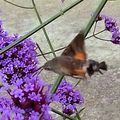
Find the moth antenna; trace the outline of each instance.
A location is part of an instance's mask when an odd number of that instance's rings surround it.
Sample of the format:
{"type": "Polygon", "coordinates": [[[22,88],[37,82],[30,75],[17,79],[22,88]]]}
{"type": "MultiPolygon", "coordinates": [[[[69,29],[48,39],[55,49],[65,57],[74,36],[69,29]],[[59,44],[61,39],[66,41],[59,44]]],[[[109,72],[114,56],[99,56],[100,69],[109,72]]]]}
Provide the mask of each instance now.
{"type": "Polygon", "coordinates": [[[38,76],[41,72],[42,72],[43,68],[41,69],[40,70],[37,74],[37,78],[38,76]]]}
{"type": "Polygon", "coordinates": [[[44,66],[42,66],[38,68],[35,72],[36,72],[44,68],[44,66]]]}
{"type": "Polygon", "coordinates": [[[43,68],[41,68],[38,74],[40,74],[42,72],[43,68]]]}
{"type": "Polygon", "coordinates": [[[40,74],[42,71],[43,70],[43,66],[40,67],[38,69],[34,71],[35,73],[32,75],[35,76],[37,73],[40,74]],[[39,70],[40,70],[40,71],[39,70]],[[39,71],[39,72],[38,72],[39,71]]]}
{"type": "Polygon", "coordinates": [[[41,49],[39,45],[37,44],[39,43],[36,43],[37,47],[41,53],[41,54],[46,61],[48,61],[41,49]]]}

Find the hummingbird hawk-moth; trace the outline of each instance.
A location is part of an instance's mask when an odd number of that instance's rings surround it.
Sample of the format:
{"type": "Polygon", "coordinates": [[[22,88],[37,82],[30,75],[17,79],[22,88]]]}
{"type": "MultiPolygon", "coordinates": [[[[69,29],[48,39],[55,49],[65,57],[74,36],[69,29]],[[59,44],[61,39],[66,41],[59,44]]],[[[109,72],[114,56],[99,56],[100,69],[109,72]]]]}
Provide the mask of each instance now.
{"type": "Polygon", "coordinates": [[[84,39],[85,39],[84,35],[84,31],[83,30],[79,32],[77,35],[72,41],[66,48],[63,52],[59,57],[56,57],[51,60],[47,61],[42,67],[42,69],[43,69],[47,70],[52,71],[61,75],[65,75],[77,78],[84,78],[87,73],[90,77],[91,76],[95,73],[93,72],[98,72],[102,74],[102,71],[100,70],[104,70],[107,71],[107,66],[105,62],[104,61],[102,62],[98,62],[94,60],[87,60],[87,55],[85,50],[85,46],[84,39]]]}

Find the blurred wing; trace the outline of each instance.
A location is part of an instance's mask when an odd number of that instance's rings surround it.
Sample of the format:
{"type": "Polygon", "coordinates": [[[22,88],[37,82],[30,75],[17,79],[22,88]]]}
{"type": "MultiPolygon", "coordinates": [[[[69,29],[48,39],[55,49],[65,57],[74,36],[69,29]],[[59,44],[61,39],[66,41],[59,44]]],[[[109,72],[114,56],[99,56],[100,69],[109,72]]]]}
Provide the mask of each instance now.
{"type": "Polygon", "coordinates": [[[70,56],[76,58],[74,59],[82,60],[86,60],[86,55],[84,43],[84,31],[80,31],[80,32],[72,41],[63,52],[61,55],[64,56],[70,56]]]}

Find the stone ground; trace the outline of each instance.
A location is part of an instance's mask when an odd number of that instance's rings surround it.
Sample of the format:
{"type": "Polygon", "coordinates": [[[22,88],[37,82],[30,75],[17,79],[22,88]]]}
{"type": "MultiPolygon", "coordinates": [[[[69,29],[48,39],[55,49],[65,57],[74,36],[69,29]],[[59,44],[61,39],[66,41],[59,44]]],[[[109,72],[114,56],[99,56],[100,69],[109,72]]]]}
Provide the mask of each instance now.
{"type": "MultiPolygon", "coordinates": [[[[93,58],[99,61],[106,61],[108,65],[108,71],[103,74],[105,75],[96,74],[90,78],[85,81],[81,81],[81,82],[77,89],[79,89],[85,100],[84,107],[85,105],[85,110],[81,113],[82,120],[120,120],[120,63],[119,65],[120,59],[120,46],[112,44],[113,43],[101,41],[94,38],[86,39],[86,49],[88,54],[88,58],[93,58]]],[[[85,1],[78,5],[62,16],[47,26],[46,29],[53,45],[55,49],[68,45],[68,44],[84,25],[88,22],[91,15],[94,11],[98,5],[99,0],[83,0],[85,1]]],[[[3,0],[0,0],[0,17],[3,21],[5,30],[9,31],[10,34],[17,33],[23,35],[31,30],[39,24],[35,12],[32,10],[27,10],[16,7],[4,2],[3,0]]],[[[59,0],[34,0],[37,4],[37,9],[38,9],[43,21],[44,21],[51,17],[65,7],[76,0],[66,0],[63,5],[59,0]]],[[[116,19],[119,26],[120,26],[120,2],[117,0],[113,1],[109,1],[101,13],[112,17],[116,19]]],[[[33,40],[38,42],[41,48],[44,52],[50,51],[48,45],[42,31],[39,31],[32,36],[33,40]]],[[[44,71],[42,75],[42,79],[43,79],[49,83],[53,83],[57,77],[57,75],[53,73],[44,71]],[[47,77],[46,75],[47,72],[47,77]]],[[[11,1],[23,6],[32,6],[30,0],[20,0],[22,1],[15,0],[11,0],[11,1]]],[[[111,35],[108,33],[101,33],[101,37],[110,39],[111,35]]],[[[68,81],[74,85],[78,80],[68,77],[67,76],[68,81]]],[[[97,30],[101,30],[104,28],[101,22],[98,26],[97,30]]],[[[40,58],[40,66],[46,61],[42,58],[40,58]]],[[[56,116],[55,120],[62,120],[62,118],[56,116]]],[[[47,58],[49,59],[53,56],[48,54],[47,58]]],[[[91,29],[90,33],[93,31],[91,29]]],[[[58,56],[60,53],[58,51],[58,56]]]]}

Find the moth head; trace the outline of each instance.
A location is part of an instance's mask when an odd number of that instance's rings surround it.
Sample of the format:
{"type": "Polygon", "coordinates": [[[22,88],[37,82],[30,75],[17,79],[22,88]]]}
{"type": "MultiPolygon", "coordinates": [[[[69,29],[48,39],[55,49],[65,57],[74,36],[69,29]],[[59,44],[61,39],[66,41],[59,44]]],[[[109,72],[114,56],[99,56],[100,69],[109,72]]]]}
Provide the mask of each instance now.
{"type": "Polygon", "coordinates": [[[103,70],[107,71],[107,66],[105,62],[104,61],[99,63],[99,62],[93,60],[89,60],[89,67],[87,68],[87,72],[89,76],[91,76],[95,73],[93,72],[100,72],[98,73],[103,74],[101,70],[103,70]]]}
{"type": "Polygon", "coordinates": [[[48,70],[52,70],[53,68],[53,64],[52,66],[53,62],[51,61],[46,62],[43,66],[43,69],[48,70]]]}

